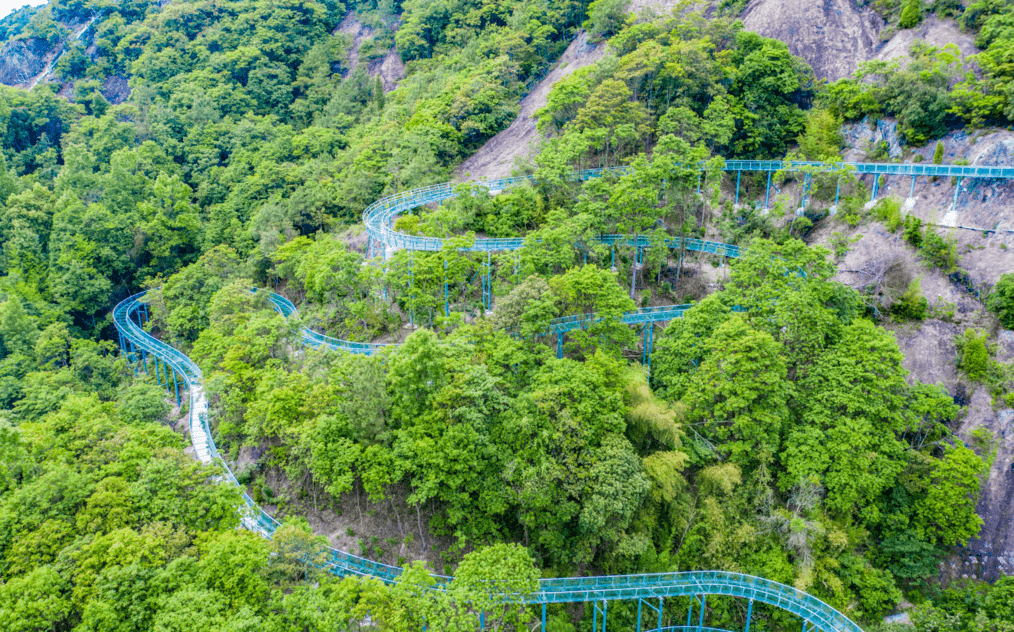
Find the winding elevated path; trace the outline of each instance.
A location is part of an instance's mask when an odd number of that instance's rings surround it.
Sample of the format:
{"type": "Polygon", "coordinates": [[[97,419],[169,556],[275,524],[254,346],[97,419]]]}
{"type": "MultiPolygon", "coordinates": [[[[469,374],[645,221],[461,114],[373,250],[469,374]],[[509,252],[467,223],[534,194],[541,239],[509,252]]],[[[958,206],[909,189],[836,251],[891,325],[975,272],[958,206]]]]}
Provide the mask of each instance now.
{"type": "MultiPolygon", "coordinates": [[[[720,571],[540,579],[538,592],[524,597],[527,603],[541,604],[544,631],[547,603],[593,602],[596,616],[601,609],[604,632],[608,601],[638,601],[638,630],[644,605],[657,612],[659,629],[664,598],[692,597],[686,625],[665,630],[712,632],[711,628],[703,627],[706,595],[736,596],[749,600],[748,619],[755,601],[781,608],[803,619],[802,631],[861,632],[861,628],[840,612],[813,596],[789,586],[754,576],[720,571]],[[692,621],[694,603],[698,605],[697,621],[692,621]]],[[[241,487],[216,448],[209,424],[207,400],[203,390],[201,369],[186,355],[149,335],[142,327],[148,314],[143,292],[123,300],[112,311],[123,354],[148,371],[151,360],[159,383],[166,382],[171,369],[178,396],[178,379],[183,381],[189,401],[189,422],[191,438],[197,458],[205,464],[220,466],[222,483],[241,487]]],[[[446,240],[413,236],[392,230],[393,218],[428,203],[442,201],[478,185],[494,192],[534,180],[526,177],[469,184],[467,189],[453,183],[422,188],[387,197],[370,205],[363,214],[370,238],[385,247],[432,251],[443,249],[446,240]]],[[[725,171],[840,171],[916,177],[921,175],[1014,179],[1014,168],[971,167],[938,165],[785,163],[774,161],[728,161],[725,171]]],[[[401,569],[331,548],[324,566],[331,574],[375,577],[386,582],[396,582],[401,569]]],[[[238,508],[244,527],[269,539],[280,524],[243,492],[243,504],[238,508]]],[[[343,341],[304,328],[301,338],[304,344],[366,354],[374,353],[385,345],[343,341]]],[[[640,309],[624,314],[623,322],[633,324],[668,321],[681,316],[689,304],[640,309]]],[[[685,242],[671,240],[670,246],[734,257],[740,255],[737,246],[687,238],[685,242]]],[[[478,239],[469,250],[490,252],[521,249],[521,239],[478,239]]],[[[586,314],[555,319],[547,333],[561,334],[582,327],[596,315],[586,314]]],[[[296,307],[285,298],[273,293],[269,298],[277,310],[286,317],[296,313],[296,307]]],[[[574,177],[579,180],[625,173],[625,168],[577,172],[574,177]]],[[[649,245],[623,235],[604,235],[599,238],[605,244],[649,245]]],[[[436,576],[443,582],[451,578],[436,576]]]]}

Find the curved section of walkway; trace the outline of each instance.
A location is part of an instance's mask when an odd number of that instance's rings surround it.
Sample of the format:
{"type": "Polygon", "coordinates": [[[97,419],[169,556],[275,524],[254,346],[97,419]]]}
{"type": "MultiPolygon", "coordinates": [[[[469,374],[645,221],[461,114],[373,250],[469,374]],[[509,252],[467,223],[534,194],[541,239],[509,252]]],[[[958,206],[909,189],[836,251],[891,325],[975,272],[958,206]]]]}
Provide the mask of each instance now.
{"type": "MultiPolygon", "coordinates": [[[[651,599],[685,596],[716,595],[740,597],[767,604],[789,611],[824,632],[862,632],[860,627],[838,611],[815,597],[789,586],[754,576],[720,571],[541,579],[536,593],[526,597],[527,603],[538,604],[651,599]]],[[[203,390],[201,369],[186,355],[153,337],[143,329],[143,292],[125,299],[114,308],[113,316],[124,353],[133,361],[150,356],[171,367],[186,383],[189,402],[189,430],[197,458],[207,464],[216,466],[222,471],[220,482],[241,487],[217,450],[208,421],[208,404],[203,390]]],[[[373,577],[386,582],[395,582],[402,569],[373,561],[331,548],[323,568],[337,575],[355,575],[373,577]]],[[[244,527],[269,539],[281,524],[265,512],[244,491],[242,504],[237,508],[244,527]]],[[[451,578],[437,576],[443,583],[451,578]]]]}
{"type": "MultiPolygon", "coordinates": [[[[453,198],[461,192],[471,192],[482,189],[497,193],[515,186],[538,182],[533,175],[485,181],[462,183],[445,183],[411,190],[382,198],[366,208],[362,216],[370,238],[388,247],[430,251],[440,250],[448,240],[410,235],[394,230],[392,226],[394,218],[420,206],[453,198]]],[[[1014,167],[876,163],[829,163],[810,161],[773,161],[731,160],[724,163],[723,172],[762,172],[770,174],[778,171],[812,173],[840,173],[869,174],[881,176],[901,176],[914,178],[925,176],[988,179],[1014,179],[1014,167]]],[[[468,251],[507,251],[521,248],[523,240],[518,238],[479,238],[468,251]]],[[[571,179],[579,181],[606,176],[619,176],[629,172],[628,166],[615,168],[592,169],[575,172],[571,179]]],[[[602,235],[599,240],[608,244],[629,240],[627,235],[602,235]]],[[[703,164],[687,169],[691,171],[703,171],[703,164]]],[[[697,248],[715,254],[734,254],[697,248]]],[[[875,184],[873,197],[879,187],[875,184]]]]}
{"type": "MultiPolygon", "coordinates": [[[[835,609],[803,591],[758,577],[719,571],[564,578],[539,580],[539,590],[526,601],[538,604],[597,601],[662,599],[667,597],[713,595],[741,597],[778,607],[803,618],[812,626],[828,632],[861,632],[861,628],[835,609]]],[[[240,486],[216,449],[208,421],[208,404],[202,388],[200,368],[184,354],[149,335],[143,328],[142,292],[126,299],[114,308],[114,323],[120,335],[122,350],[134,361],[150,354],[172,368],[187,384],[191,438],[197,457],[204,463],[218,465],[222,471],[222,482],[240,486]]],[[[429,251],[440,251],[448,240],[408,235],[392,230],[393,218],[420,206],[452,198],[460,193],[474,191],[476,186],[495,192],[535,180],[529,176],[462,185],[446,184],[422,188],[385,198],[369,206],[363,216],[370,238],[385,247],[429,251]]],[[[729,161],[725,171],[845,171],[891,175],[952,175],[969,177],[1014,178],[1014,168],[955,167],[936,165],[908,165],[793,163],[770,161],[729,161]]],[[[325,568],[334,574],[369,576],[388,582],[396,581],[401,569],[330,548],[325,568]]],[[[371,354],[389,345],[344,341],[303,328],[302,343],[314,347],[322,346],[354,353],[371,354]]],[[[259,508],[245,492],[239,509],[244,527],[270,538],[280,523],[259,508]]],[[[674,305],[638,309],[624,314],[621,322],[634,325],[667,321],[680,317],[692,305],[674,305]]],[[[669,246],[737,258],[740,252],[737,246],[696,239],[669,239],[669,246]]],[[[588,326],[597,319],[595,313],[555,318],[546,334],[562,334],[588,326]]],[[[478,239],[468,251],[507,251],[522,248],[523,239],[478,239]]],[[[622,235],[602,235],[597,239],[606,245],[649,246],[647,238],[622,235]]],[[[276,310],[286,317],[296,314],[298,309],[286,298],[271,292],[268,297],[276,310]]],[[[580,171],[573,176],[579,180],[624,173],[626,168],[580,171]]],[[[451,578],[436,576],[443,582],[451,578]]]]}

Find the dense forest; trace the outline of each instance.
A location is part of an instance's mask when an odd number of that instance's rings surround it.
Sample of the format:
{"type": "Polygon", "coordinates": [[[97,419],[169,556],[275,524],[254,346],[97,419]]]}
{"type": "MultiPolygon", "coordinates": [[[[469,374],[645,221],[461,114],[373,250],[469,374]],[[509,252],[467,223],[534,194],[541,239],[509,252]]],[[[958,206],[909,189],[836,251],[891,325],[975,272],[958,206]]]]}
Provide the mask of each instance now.
{"type": "MultiPolygon", "coordinates": [[[[960,254],[934,226],[902,217],[896,198],[869,205],[867,185],[851,174],[777,172],[771,208],[733,204],[723,158],[841,160],[841,124],[867,117],[896,119],[904,142],[920,147],[953,130],[1014,122],[1014,5],[1004,0],[867,1],[897,29],[913,28],[931,11],[974,33],[982,54],[966,62],[949,47],[914,46],[907,63],[867,62],[852,76],[827,84],[783,43],[746,31],[737,17],[745,2],[722,0],[706,11],[682,1],[669,16],[630,16],[623,1],[362,0],[347,6],[332,0],[55,0],[0,20],[0,37],[66,42],[51,83],[0,90],[0,627],[10,631],[470,630],[484,624],[502,630],[534,629],[536,610],[497,600],[488,585],[530,593],[539,577],[716,569],[762,576],[813,594],[873,631],[905,600],[917,632],[1010,632],[1014,618],[1014,579],[941,581],[942,565],[980,532],[975,507],[999,439],[984,431],[958,438],[961,403],[940,386],[908,380],[897,341],[883,325],[927,318],[918,276],[856,291],[833,280],[847,241],[829,250],[804,242],[817,223],[878,223],[901,238],[929,268],[960,275],[960,254]],[[443,250],[368,257],[361,211],[381,196],[452,179],[457,166],[517,117],[519,104],[582,28],[610,52],[555,84],[536,119],[546,144],[522,171],[532,182],[495,194],[479,186],[395,222],[403,233],[451,239],[443,250]],[[238,492],[186,452],[187,438],[171,429],[188,411],[120,353],[110,313],[117,301],[146,289],[151,333],[194,358],[204,374],[216,442],[245,489],[284,523],[271,541],[239,529],[238,492]],[[351,498],[410,526],[397,540],[360,532],[357,554],[407,568],[399,585],[332,576],[319,568],[327,543],[307,518],[351,498]],[[693,302],[682,318],[656,330],[649,371],[640,331],[618,321],[625,310],[693,302]],[[300,326],[350,340],[401,343],[371,357],[303,347],[300,326]],[[491,311],[479,286],[486,255],[465,250],[478,237],[523,237],[523,249],[491,255],[491,311]],[[741,246],[735,261],[666,245],[674,237],[705,238],[741,246]],[[546,331],[553,318],[591,312],[601,317],[566,336],[562,358],[546,331]],[[407,69],[393,91],[365,68],[394,49],[407,69]],[[374,31],[349,68],[353,38],[335,30],[349,13],[374,31]],[[130,98],[113,105],[101,91],[109,77],[129,77],[130,98]],[[594,241],[613,232],[649,239],[644,252],[594,241]],[[301,313],[286,320],[255,287],[291,298],[301,313]],[[632,169],[585,182],[569,178],[573,170],[623,165],[632,169]],[[69,28],[96,18],[84,40],[69,40],[69,28]],[[427,570],[456,576],[441,592],[427,570]]],[[[987,331],[966,331],[956,361],[965,379],[988,385],[996,406],[1014,407],[1014,366],[993,360],[987,331]]],[[[998,326],[1014,329],[1014,273],[981,297],[998,326]]],[[[550,606],[549,630],[590,632],[594,613],[586,606],[550,606]]],[[[733,598],[708,598],[707,622],[715,628],[742,629],[747,613],[733,598]]],[[[778,609],[757,606],[750,625],[759,631],[799,629],[799,620],[778,609]]],[[[610,606],[611,625],[634,628],[632,604],[610,606]]],[[[762,175],[744,174],[745,196],[764,199],[762,175]]],[[[667,625],[678,625],[690,600],[666,602],[667,625]]]]}

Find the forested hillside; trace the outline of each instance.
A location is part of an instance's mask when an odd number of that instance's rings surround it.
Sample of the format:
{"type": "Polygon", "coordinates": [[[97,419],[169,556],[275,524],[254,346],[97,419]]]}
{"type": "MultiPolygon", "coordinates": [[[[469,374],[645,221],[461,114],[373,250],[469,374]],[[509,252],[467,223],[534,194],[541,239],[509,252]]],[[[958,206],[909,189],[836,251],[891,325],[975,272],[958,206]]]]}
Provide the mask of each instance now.
{"type": "MultiPolygon", "coordinates": [[[[0,73],[33,70],[0,93],[0,631],[477,630],[538,630],[540,611],[498,596],[533,592],[539,578],[719,570],[764,577],[812,594],[869,630],[901,630],[883,617],[902,611],[919,632],[1010,632],[1014,615],[1014,580],[998,571],[963,577],[949,571],[983,532],[976,508],[994,470],[1006,468],[1007,433],[967,427],[969,388],[1002,420],[1014,399],[1014,271],[977,272],[972,248],[891,192],[870,203],[874,181],[847,170],[725,174],[725,159],[807,159],[837,163],[856,146],[843,133],[877,121],[894,126],[892,141],[862,147],[868,161],[945,162],[943,139],[990,134],[1013,123],[1014,5],[1004,0],[868,1],[890,35],[941,19],[975,38],[976,57],[918,42],[902,60],[862,62],[854,74],[827,83],[785,43],[744,29],[745,1],[678,2],[672,11],[629,13],[625,1],[413,0],[341,4],[330,0],[56,0],[0,20],[0,73]],[[367,238],[362,210],[384,196],[451,180],[461,164],[519,116],[519,105],[578,36],[605,49],[598,61],[561,75],[534,116],[540,143],[518,172],[532,180],[504,190],[469,184],[454,198],[398,217],[391,227],[406,235],[449,239],[438,251],[386,248],[367,238]],[[222,483],[224,470],[193,460],[188,403],[148,361],[131,364],[110,313],[122,299],[147,289],[148,332],[192,358],[201,368],[215,442],[243,490],[222,483]],[[947,363],[963,390],[912,376],[897,340],[929,319],[955,327],[947,363]],[[406,569],[398,585],[324,571],[328,545],[406,569]],[[238,527],[241,490],[284,523],[269,541],[238,527]],[[853,263],[859,228],[907,255],[904,264],[853,263]],[[370,356],[302,345],[302,326],[345,340],[391,344],[370,356]],[[623,324],[625,311],[692,303],[664,326],[623,324]],[[487,254],[467,249],[481,238],[521,238],[524,247],[487,254]],[[557,317],[596,313],[568,334],[546,335],[557,317]],[[688,249],[689,238],[728,243],[734,258],[688,249]],[[938,280],[970,305],[960,308],[922,288],[938,280]],[[265,289],[292,300],[300,314],[284,318],[265,289]],[[576,169],[631,168],[577,181],[576,169]],[[455,577],[439,592],[429,571],[455,577]]],[[[709,595],[701,621],[721,629],[799,630],[799,617],[768,605],[709,595]]],[[[546,630],[587,632],[600,624],[594,603],[549,605],[546,630]]],[[[610,625],[632,630],[640,618],[633,601],[609,605],[610,625]]],[[[677,627],[697,601],[667,599],[657,620],[677,627]]],[[[1010,498],[990,510],[1009,523],[1010,498]]]]}

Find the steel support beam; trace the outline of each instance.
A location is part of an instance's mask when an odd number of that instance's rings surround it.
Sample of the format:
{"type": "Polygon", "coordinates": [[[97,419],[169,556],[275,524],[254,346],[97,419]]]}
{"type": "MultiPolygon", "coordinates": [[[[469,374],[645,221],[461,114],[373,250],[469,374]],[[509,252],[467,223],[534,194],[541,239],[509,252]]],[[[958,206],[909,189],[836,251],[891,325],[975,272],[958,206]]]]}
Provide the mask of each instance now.
{"type": "Polygon", "coordinates": [[[752,611],[754,600],[750,599],[748,603],[748,607],[746,619],[745,632],[749,632],[752,614],[752,611]]]}
{"type": "Polygon", "coordinates": [[[766,191],[765,196],[765,202],[764,209],[770,208],[769,203],[771,186],[772,184],[772,172],[769,171],[768,174],[766,191]]]}
{"type": "Polygon", "coordinates": [[[737,171],[737,178],[736,185],[735,200],[734,204],[737,205],[739,204],[740,186],[742,171],[737,171]]]}
{"type": "Polygon", "coordinates": [[[959,176],[957,179],[952,206],[952,210],[956,210],[957,203],[959,194],[961,190],[962,178],[959,176]]]}

